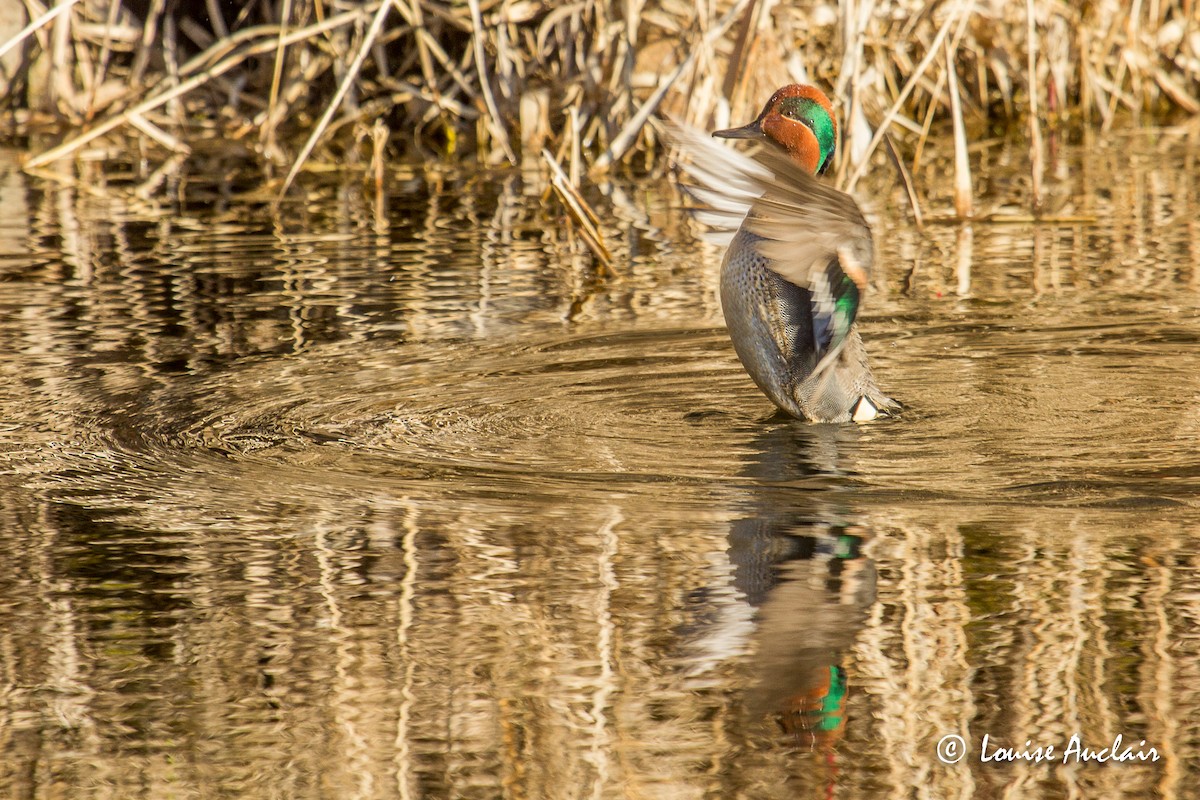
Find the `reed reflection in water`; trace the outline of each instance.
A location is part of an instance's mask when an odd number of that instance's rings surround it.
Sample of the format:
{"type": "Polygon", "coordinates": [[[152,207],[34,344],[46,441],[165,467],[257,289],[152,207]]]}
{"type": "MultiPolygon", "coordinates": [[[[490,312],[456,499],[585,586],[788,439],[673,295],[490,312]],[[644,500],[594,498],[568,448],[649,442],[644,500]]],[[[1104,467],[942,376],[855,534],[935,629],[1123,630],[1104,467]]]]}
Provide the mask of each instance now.
{"type": "MultiPolygon", "coordinates": [[[[236,199],[236,189],[192,181],[176,209],[129,199],[126,180],[93,164],[54,180],[25,178],[7,161],[0,187],[0,629],[0,795],[44,797],[883,797],[1186,797],[1197,770],[1196,508],[1200,412],[1196,150],[1170,136],[1063,150],[1046,196],[1060,223],[932,226],[920,237],[885,203],[878,224],[888,283],[871,296],[865,328],[881,382],[908,407],[900,418],[866,426],[814,426],[776,419],[731,354],[715,297],[716,254],[696,244],[671,186],[653,180],[610,188],[603,201],[622,279],[604,282],[522,175],[401,174],[382,214],[351,185],[331,187],[279,217],[236,199]],[[1118,764],[979,764],[980,739],[1064,746],[1074,732],[1096,747],[1146,740],[1161,760],[1118,764]],[[954,767],[937,761],[936,744],[954,732],[974,749],[954,767]]],[[[1025,185],[999,147],[983,154],[981,200],[1002,212],[1026,206],[1025,185]]]]}

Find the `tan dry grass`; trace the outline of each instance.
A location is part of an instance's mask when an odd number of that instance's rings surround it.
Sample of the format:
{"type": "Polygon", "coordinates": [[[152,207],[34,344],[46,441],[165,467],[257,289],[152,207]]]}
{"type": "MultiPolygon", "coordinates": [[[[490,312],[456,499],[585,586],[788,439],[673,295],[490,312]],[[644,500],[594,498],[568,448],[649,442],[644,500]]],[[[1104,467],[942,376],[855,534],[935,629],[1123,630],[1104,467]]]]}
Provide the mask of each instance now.
{"type": "Polygon", "coordinates": [[[30,127],[48,123],[61,132],[61,143],[31,157],[31,168],[77,153],[107,134],[146,137],[156,149],[185,154],[200,140],[219,139],[259,158],[270,175],[287,170],[282,189],[309,163],[370,163],[377,119],[388,122],[388,146],[402,155],[457,160],[474,156],[486,164],[536,162],[545,147],[561,162],[574,152],[588,155],[593,172],[604,172],[655,142],[647,120],[664,105],[705,127],[747,117],[775,86],[793,80],[816,81],[840,101],[845,138],[841,177],[852,187],[888,131],[915,160],[940,120],[956,119],[957,127],[1026,123],[1036,177],[1042,124],[1096,123],[1109,128],[1123,116],[1141,122],[1200,112],[1200,7],[1189,0],[1097,1],[1077,7],[1049,0],[1013,4],[997,0],[854,0],[804,7],[767,0],[549,2],[545,0],[283,0],[243,4],[235,17],[222,17],[217,3],[185,2],[170,16],[161,0],[68,0],[52,8],[26,0],[30,25],[2,47],[22,57],[6,103],[30,127]]]}

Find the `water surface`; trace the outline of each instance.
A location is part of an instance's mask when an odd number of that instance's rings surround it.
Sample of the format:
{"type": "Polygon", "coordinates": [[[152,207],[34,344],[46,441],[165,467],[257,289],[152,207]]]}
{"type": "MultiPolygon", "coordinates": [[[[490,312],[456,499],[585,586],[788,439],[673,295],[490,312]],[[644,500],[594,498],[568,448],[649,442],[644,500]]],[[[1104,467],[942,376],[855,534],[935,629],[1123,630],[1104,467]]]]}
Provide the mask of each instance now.
{"type": "MultiPolygon", "coordinates": [[[[906,405],[901,417],[856,427],[782,421],[740,368],[724,333],[715,286],[720,253],[699,242],[672,186],[655,177],[595,191],[620,276],[606,279],[529,175],[397,168],[383,203],[355,178],[318,187],[277,214],[239,186],[194,178],[170,187],[170,203],[135,189],[142,176],[106,164],[25,177],[10,152],[0,162],[0,796],[23,797],[476,798],[1109,797],[1186,797],[1197,777],[1200,430],[1200,217],[1194,141],[1163,131],[1057,148],[1048,178],[1048,221],[1031,223],[1021,148],[984,142],[977,175],[981,208],[1008,220],[913,228],[886,173],[870,184],[885,277],[867,299],[862,326],[881,386],[906,405]],[[999,764],[979,759],[983,735],[1006,746],[1109,747],[1117,735],[1158,762],[999,764]],[[939,762],[936,745],[949,733],[964,737],[969,753],[955,766],[939,762]]],[[[948,208],[947,163],[933,159],[918,177],[933,216],[948,208]]]]}

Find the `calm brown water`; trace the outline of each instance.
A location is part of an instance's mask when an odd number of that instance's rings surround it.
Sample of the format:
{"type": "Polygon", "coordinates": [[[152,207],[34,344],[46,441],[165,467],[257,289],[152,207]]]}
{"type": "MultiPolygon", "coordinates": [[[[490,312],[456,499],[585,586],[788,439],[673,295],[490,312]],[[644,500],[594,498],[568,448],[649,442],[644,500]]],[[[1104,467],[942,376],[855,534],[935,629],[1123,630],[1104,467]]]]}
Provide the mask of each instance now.
{"type": "MultiPolygon", "coordinates": [[[[353,181],[272,213],[228,188],[191,179],[171,207],[136,200],[125,177],[93,164],[50,180],[22,175],[11,152],[0,163],[0,797],[52,798],[562,798],[1191,797],[1200,774],[1200,204],[1196,142],[1179,135],[1141,133],[1059,150],[1048,179],[1049,206],[1062,222],[932,225],[918,237],[883,174],[874,185],[887,286],[869,296],[864,327],[882,386],[907,405],[901,418],[858,427],[781,422],[741,369],[726,339],[716,298],[718,254],[697,242],[666,182],[616,185],[597,197],[623,278],[606,282],[521,174],[397,173],[385,209],[353,181]],[[1124,742],[1159,761],[1061,763],[1073,733],[1094,750],[1124,742]],[[983,736],[995,747],[1055,747],[1045,763],[982,762],[983,736]],[[937,745],[949,733],[965,737],[968,755],[954,766],[939,762],[937,745]]],[[[980,148],[980,204],[999,213],[1024,214],[1027,186],[1020,153],[996,144],[980,148]]],[[[932,212],[948,207],[944,162],[922,174],[932,212]]]]}

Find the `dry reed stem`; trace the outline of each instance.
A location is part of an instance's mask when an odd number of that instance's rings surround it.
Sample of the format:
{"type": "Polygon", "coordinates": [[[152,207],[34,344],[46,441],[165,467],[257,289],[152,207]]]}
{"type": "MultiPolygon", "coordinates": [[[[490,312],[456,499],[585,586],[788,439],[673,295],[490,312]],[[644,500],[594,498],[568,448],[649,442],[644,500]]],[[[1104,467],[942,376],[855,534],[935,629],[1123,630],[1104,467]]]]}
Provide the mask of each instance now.
{"type": "MultiPolygon", "coordinates": [[[[922,155],[931,130],[934,116],[938,106],[935,102],[930,102],[927,109],[924,122],[921,128],[914,152],[912,169],[915,173],[919,168],[922,155]]],[[[932,95],[935,99],[940,97],[946,81],[947,70],[943,70],[939,75],[932,95]]]]}
{"type": "Polygon", "coordinates": [[[371,168],[374,186],[374,215],[375,229],[379,234],[389,229],[389,221],[386,213],[387,203],[385,162],[387,157],[385,153],[389,132],[388,127],[380,120],[376,119],[371,131],[372,151],[371,168]]]}
{"type": "Polygon", "coordinates": [[[127,119],[131,125],[159,143],[166,149],[177,154],[187,154],[191,152],[191,148],[175,137],[153,124],[140,114],[130,114],[127,119]]]}
{"type": "MultiPolygon", "coordinates": [[[[261,137],[268,158],[273,158],[277,151],[275,136],[278,121],[278,117],[276,113],[283,76],[286,49],[281,36],[277,43],[273,65],[272,77],[268,97],[266,117],[260,129],[261,137]]],[[[286,31],[292,12],[292,0],[283,0],[280,16],[281,31],[286,31]]]]}
{"type": "Polygon", "coordinates": [[[429,157],[480,153],[485,160],[533,161],[543,147],[589,159],[593,174],[612,169],[654,140],[645,123],[664,106],[702,125],[751,114],[778,84],[800,77],[836,91],[849,157],[838,162],[850,189],[860,180],[888,131],[916,163],[939,122],[960,122],[971,127],[1002,117],[1027,124],[1034,139],[1042,127],[1096,116],[1106,131],[1130,114],[1157,120],[1200,112],[1200,6],[1192,0],[1100,0],[1079,9],[1056,0],[1028,0],[1024,5],[914,0],[846,0],[833,7],[737,0],[690,3],[680,0],[594,0],[565,4],[539,0],[378,0],[334,15],[326,0],[278,0],[273,4],[230,4],[207,0],[208,15],[188,16],[187,5],[151,0],[140,21],[121,0],[66,0],[50,9],[28,0],[32,22],[0,49],[0,57],[20,46],[30,59],[47,59],[51,86],[31,88],[31,97],[59,116],[68,131],[62,144],[30,160],[35,165],[76,152],[90,141],[126,126],[168,150],[206,136],[246,140],[267,163],[290,163],[289,181],[323,147],[322,158],[355,147],[376,116],[394,126],[388,148],[429,157]],[[175,119],[174,128],[146,115],[164,105],[175,119]],[[951,68],[956,71],[957,92],[944,92],[951,68]],[[954,63],[940,65],[948,36],[954,63]],[[379,26],[373,36],[346,25],[379,26]],[[176,141],[146,129],[139,116],[176,141]]]}
{"type": "Polygon", "coordinates": [[[120,4],[114,2],[109,5],[103,32],[103,38],[94,78],[90,83],[88,95],[84,105],[87,110],[86,119],[91,120],[98,92],[105,79],[111,54],[113,40],[120,4]]]}
{"type": "Polygon", "coordinates": [[[967,147],[965,123],[963,119],[957,74],[949,41],[944,44],[947,68],[948,88],[952,110],[955,159],[955,207],[958,218],[969,219],[973,214],[970,167],[967,147]]]}
{"type": "Polygon", "coordinates": [[[748,55],[751,44],[751,32],[756,26],[761,5],[758,0],[751,0],[741,15],[741,23],[738,27],[737,34],[729,60],[730,68],[726,70],[722,91],[725,98],[733,99],[737,93],[738,88],[742,83],[743,69],[748,59],[748,55]]]}
{"type": "Polygon", "coordinates": [[[297,156],[280,190],[280,196],[286,194],[292,182],[302,167],[350,89],[370,49],[380,32],[390,6],[389,2],[381,2],[374,15],[371,25],[337,89],[333,98],[297,156]]]}
{"type": "Polygon", "coordinates": [[[902,181],[914,218],[914,225],[918,232],[922,231],[924,227],[924,222],[917,193],[910,174],[895,146],[892,137],[885,135],[884,139],[888,154],[902,181]]]}
{"type": "Polygon", "coordinates": [[[697,47],[693,47],[687,56],[657,88],[612,141],[612,145],[595,161],[594,170],[604,170],[624,156],[644,127],[651,114],[656,111],[666,94],[673,87],[680,76],[693,66],[699,56],[712,46],[744,11],[752,0],[737,0],[734,6],[722,17],[714,28],[706,33],[697,47]]]}
{"type": "Polygon", "coordinates": [[[1037,54],[1038,44],[1034,5],[1034,0],[1026,0],[1027,24],[1027,74],[1030,79],[1028,90],[1029,101],[1030,157],[1032,184],[1032,207],[1035,214],[1041,210],[1043,202],[1042,191],[1044,164],[1043,147],[1038,105],[1039,83],[1036,79],[1037,73],[1037,54]]]}
{"type": "Polygon", "coordinates": [[[468,0],[472,21],[472,36],[475,60],[483,96],[488,111],[493,134],[499,141],[505,155],[511,164],[516,165],[518,160],[512,148],[506,127],[500,113],[493,93],[484,50],[484,36],[482,16],[478,0],[468,0]]]}
{"type": "MultiPolygon", "coordinates": [[[[37,168],[70,154],[87,144],[128,122],[131,116],[144,114],[188,93],[239,65],[249,58],[275,49],[277,42],[267,41],[249,47],[178,83],[168,89],[141,102],[133,108],[114,116],[72,139],[29,159],[26,163],[27,168],[37,168]]],[[[362,16],[361,12],[347,12],[332,18],[320,25],[282,37],[282,42],[290,43],[304,39],[315,31],[331,30],[354,21],[362,16]]]]}
{"type": "Polygon", "coordinates": [[[569,213],[569,218],[579,230],[584,241],[597,259],[604,274],[615,275],[612,263],[612,257],[599,228],[599,217],[578,190],[562,167],[548,150],[543,150],[542,155],[551,172],[551,187],[569,213]]]}
{"type": "MultiPolygon", "coordinates": [[[[907,80],[899,95],[888,110],[875,132],[866,149],[866,155],[856,167],[844,184],[847,191],[851,191],[865,172],[870,157],[887,131],[889,126],[898,113],[903,103],[915,88],[937,55],[940,46],[948,33],[952,22],[956,19],[956,15],[950,15],[936,33],[932,44],[912,75],[907,80]]],[[[960,2],[958,7],[960,10],[968,8],[966,2],[960,2]]]]}
{"type": "Polygon", "coordinates": [[[12,49],[21,44],[34,33],[54,20],[62,14],[70,10],[79,0],[65,0],[61,4],[50,8],[28,24],[9,41],[0,46],[0,59],[12,49]]]}

